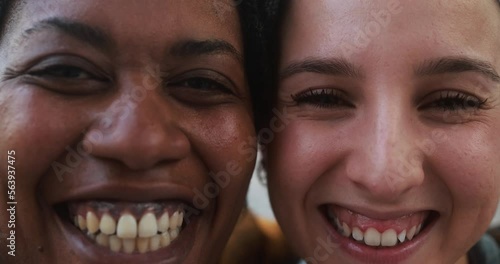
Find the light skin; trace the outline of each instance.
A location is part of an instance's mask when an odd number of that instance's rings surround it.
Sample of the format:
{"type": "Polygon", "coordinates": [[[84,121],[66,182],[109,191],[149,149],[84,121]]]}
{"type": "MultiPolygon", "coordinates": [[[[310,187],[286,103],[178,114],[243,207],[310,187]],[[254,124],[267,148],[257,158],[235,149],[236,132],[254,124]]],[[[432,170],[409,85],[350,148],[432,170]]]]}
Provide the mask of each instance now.
{"type": "MultiPolygon", "coordinates": [[[[9,256],[4,245],[0,251],[2,258],[14,263],[216,263],[229,236],[243,204],[247,187],[254,165],[253,145],[246,140],[254,135],[250,96],[243,67],[243,47],[238,14],[231,1],[223,2],[224,10],[217,10],[211,1],[192,0],[178,1],[133,1],[121,0],[99,1],[95,0],[75,1],[50,0],[46,1],[28,1],[20,7],[18,15],[3,38],[0,48],[0,124],[1,172],[7,172],[7,150],[15,150],[16,200],[16,257],[9,256]],[[197,213],[186,213],[183,227],[177,239],[166,248],[142,254],[113,253],[107,248],[99,246],[76,227],[65,213],[74,201],[104,201],[134,204],[160,201],[168,205],[194,208],[197,213]],[[205,193],[206,186],[214,186],[215,178],[210,174],[227,175],[216,194],[204,203],[195,190],[205,193]]],[[[3,176],[0,182],[2,190],[7,190],[7,178],[3,176]]],[[[6,223],[9,217],[2,209],[1,222],[6,223]]],[[[3,208],[9,198],[3,194],[0,199],[3,208]]],[[[11,231],[3,224],[0,228],[3,234],[11,231]]]]}
{"type": "Polygon", "coordinates": [[[287,109],[288,119],[285,129],[276,135],[266,154],[270,195],[275,214],[286,236],[300,256],[310,263],[422,263],[467,263],[466,253],[483,234],[488,227],[498,204],[500,185],[500,85],[498,74],[500,67],[500,9],[496,1],[350,1],[324,0],[314,1],[298,0],[292,2],[283,25],[276,107],[287,109]],[[411,240],[392,247],[369,246],[342,235],[334,222],[335,217],[349,218],[366,229],[371,226],[381,232],[411,218],[423,224],[422,231],[411,240]],[[376,20],[373,13],[384,9],[390,20],[376,20]],[[368,37],[360,40],[360,31],[368,37]]]}

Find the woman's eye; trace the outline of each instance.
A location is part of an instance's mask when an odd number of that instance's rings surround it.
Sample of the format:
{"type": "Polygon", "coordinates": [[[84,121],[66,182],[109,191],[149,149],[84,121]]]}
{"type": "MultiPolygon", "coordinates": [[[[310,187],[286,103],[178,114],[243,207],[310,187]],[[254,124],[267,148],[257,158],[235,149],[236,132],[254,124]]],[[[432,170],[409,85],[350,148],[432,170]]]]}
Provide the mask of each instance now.
{"type": "Polygon", "coordinates": [[[190,106],[208,107],[235,102],[236,98],[240,98],[235,85],[229,78],[222,74],[212,70],[204,69],[197,69],[177,75],[166,81],[164,88],[168,94],[184,104],[190,106]]]}
{"type": "Polygon", "coordinates": [[[75,66],[61,65],[53,65],[55,66],[50,66],[43,69],[34,71],[29,73],[30,75],[38,77],[51,78],[77,79],[99,79],[86,71],[75,66]]]}
{"type": "Polygon", "coordinates": [[[83,58],[69,55],[57,55],[48,58],[38,63],[27,70],[16,74],[21,77],[22,81],[38,87],[43,88],[49,91],[65,95],[70,95],[79,96],[90,95],[106,91],[111,88],[112,78],[97,65],[83,58]]]}
{"type": "Polygon", "coordinates": [[[173,82],[168,84],[171,85],[179,87],[186,87],[191,88],[197,90],[209,92],[217,92],[230,93],[230,90],[224,85],[214,80],[208,78],[202,77],[193,77],[188,79],[177,82],[173,82]]]}
{"type": "Polygon", "coordinates": [[[452,111],[450,112],[460,111],[475,110],[482,109],[487,102],[487,100],[482,100],[474,96],[459,92],[451,91],[446,92],[441,92],[438,98],[420,107],[421,109],[436,108],[445,111],[452,111]]]}
{"type": "Polygon", "coordinates": [[[314,106],[320,108],[327,108],[348,107],[353,109],[354,105],[345,99],[345,95],[341,92],[334,89],[309,89],[301,93],[291,95],[293,101],[298,105],[309,105],[314,106]]]}

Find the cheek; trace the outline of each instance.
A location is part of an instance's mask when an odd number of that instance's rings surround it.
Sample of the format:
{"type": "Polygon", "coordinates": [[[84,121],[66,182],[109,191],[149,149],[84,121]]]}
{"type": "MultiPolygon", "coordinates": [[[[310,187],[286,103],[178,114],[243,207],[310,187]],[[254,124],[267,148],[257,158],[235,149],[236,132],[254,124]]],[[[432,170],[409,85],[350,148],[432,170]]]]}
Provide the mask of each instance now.
{"type": "Polygon", "coordinates": [[[255,131],[251,114],[242,107],[236,109],[227,109],[210,113],[207,113],[200,118],[191,129],[191,135],[192,147],[195,148],[203,160],[212,178],[216,176],[230,179],[222,187],[229,189],[223,193],[229,192],[234,193],[246,187],[252,173],[255,164],[256,154],[256,144],[255,131]]]}
{"type": "Polygon", "coordinates": [[[327,125],[312,121],[296,121],[288,124],[284,131],[277,133],[274,141],[269,145],[268,158],[268,168],[270,185],[276,185],[275,192],[283,192],[294,193],[294,196],[299,194],[304,197],[312,186],[330,169],[338,163],[343,152],[343,145],[348,144],[349,137],[343,136],[343,130],[331,127],[327,125]]]}
{"type": "Polygon", "coordinates": [[[459,207],[465,210],[476,211],[480,208],[484,213],[489,214],[493,213],[497,206],[500,187],[500,154],[498,150],[500,147],[500,140],[490,136],[492,131],[482,131],[477,129],[473,132],[451,134],[448,143],[444,143],[438,147],[434,155],[435,159],[434,165],[437,169],[439,174],[453,196],[455,207],[459,207]]]}
{"type": "MultiPolygon", "coordinates": [[[[335,139],[340,135],[334,130],[327,126],[322,126],[309,121],[291,121],[282,132],[276,134],[275,140],[269,144],[267,156],[270,197],[274,210],[278,217],[282,216],[285,221],[296,221],[295,230],[299,225],[304,229],[310,219],[305,219],[304,216],[316,212],[316,204],[315,197],[318,193],[317,182],[321,180],[329,169],[334,166],[341,152],[336,150],[339,141],[335,139]]],[[[307,234],[306,230],[302,233],[307,234]]]]}
{"type": "Polygon", "coordinates": [[[5,96],[0,94],[0,106],[3,110],[0,114],[0,120],[2,120],[2,138],[0,142],[0,149],[12,149],[16,151],[16,158],[18,161],[18,174],[25,177],[18,177],[23,180],[19,185],[28,185],[28,191],[38,182],[41,175],[51,168],[51,163],[59,158],[65,158],[61,156],[66,152],[65,147],[70,145],[81,137],[85,122],[82,115],[72,110],[75,107],[68,105],[61,105],[58,101],[46,96],[44,92],[38,92],[33,89],[19,89],[18,92],[13,93],[14,96],[5,96]]]}

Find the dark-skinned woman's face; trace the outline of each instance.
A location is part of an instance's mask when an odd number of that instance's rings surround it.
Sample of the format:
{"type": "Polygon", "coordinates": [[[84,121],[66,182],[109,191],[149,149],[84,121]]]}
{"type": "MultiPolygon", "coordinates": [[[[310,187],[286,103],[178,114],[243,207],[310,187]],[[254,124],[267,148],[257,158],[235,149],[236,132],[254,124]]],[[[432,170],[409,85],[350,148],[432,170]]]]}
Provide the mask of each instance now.
{"type": "MultiPolygon", "coordinates": [[[[208,263],[216,261],[231,231],[242,204],[254,163],[254,128],[249,94],[243,67],[243,47],[238,14],[231,1],[174,0],[40,1],[30,0],[19,6],[0,46],[0,175],[15,169],[10,180],[15,180],[15,229],[5,225],[10,216],[6,210],[1,211],[2,234],[15,230],[16,257],[8,256],[9,248],[2,247],[0,255],[13,263],[208,263]],[[7,166],[10,150],[16,161],[12,169],[7,166]]],[[[2,176],[0,183],[2,194],[14,183],[2,176]]],[[[3,208],[10,200],[5,194],[0,199],[3,208]]]]}

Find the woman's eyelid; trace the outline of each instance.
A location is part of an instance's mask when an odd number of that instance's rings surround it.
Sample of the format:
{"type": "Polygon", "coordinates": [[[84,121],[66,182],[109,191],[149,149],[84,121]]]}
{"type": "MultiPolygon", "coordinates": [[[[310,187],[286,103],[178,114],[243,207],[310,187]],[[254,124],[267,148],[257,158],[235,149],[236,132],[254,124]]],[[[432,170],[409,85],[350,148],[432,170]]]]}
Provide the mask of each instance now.
{"type": "Polygon", "coordinates": [[[167,87],[170,84],[176,84],[188,81],[194,79],[205,79],[213,82],[226,88],[234,93],[236,92],[236,85],[231,79],[220,73],[216,71],[205,69],[200,69],[196,70],[192,70],[176,75],[172,77],[168,76],[169,77],[166,83],[167,87]]]}
{"type": "Polygon", "coordinates": [[[100,67],[89,61],[83,58],[77,56],[71,55],[56,55],[58,56],[51,57],[41,61],[41,62],[35,64],[26,71],[27,74],[41,73],[45,72],[49,72],[57,68],[63,68],[65,67],[70,68],[77,69],[100,81],[108,81],[112,79],[111,74],[108,73],[100,67]]]}
{"type": "Polygon", "coordinates": [[[349,100],[349,94],[344,91],[336,88],[328,87],[313,87],[305,89],[299,92],[290,94],[290,96],[294,101],[296,100],[305,99],[309,97],[320,96],[333,96],[343,100],[349,100]]]}
{"type": "Polygon", "coordinates": [[[488,98],[484,98],[467,92],[455,90],[446,90],[434,92],[424,96],[421,103],[418,107],[418,109],[422,110],[426,108],[433,107],[437,107],[439,102],[447,101],[455,101],[455,103],[460,104],[460,103],[465,104],[460,108],[473,108],[482,109],[487,108],[488,98]],[[469,102],[475,102],[475,105],[464,105],[469,102]]]}

